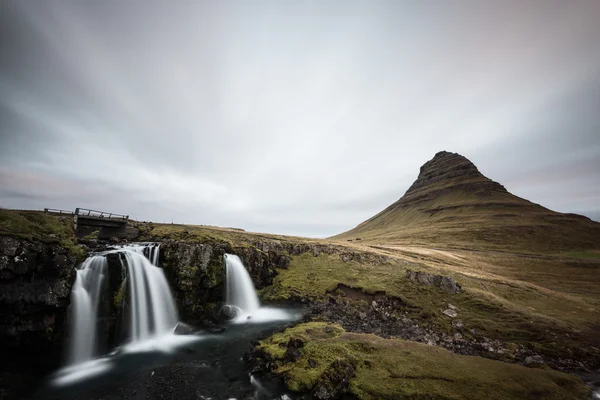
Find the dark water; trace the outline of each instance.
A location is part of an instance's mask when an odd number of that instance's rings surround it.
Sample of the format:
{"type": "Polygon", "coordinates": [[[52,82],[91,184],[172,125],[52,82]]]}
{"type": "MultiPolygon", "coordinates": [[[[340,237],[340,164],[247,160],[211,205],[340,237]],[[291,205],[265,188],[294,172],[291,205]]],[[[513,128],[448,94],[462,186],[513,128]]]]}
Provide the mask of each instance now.
{"type": "Polygon", "coordinates": [[[154,350],[120,353],[99,361],[100,366],[110,366],[107,370],[99,374],[80,381],[58,387],[51,383],[56,376],[50,377],[46,383],[32,398],[37,399],[191,399],[254,399],[258,400],[292,398],[278,382],[267,376],[250,375],[250,365],[243,359],[243,354],[251,350],[254,341],[294,323],[288,321],[244,324],[227,324],[223,333],[193,335],[198,339],[179,346],[170,353],[154,350]]]}

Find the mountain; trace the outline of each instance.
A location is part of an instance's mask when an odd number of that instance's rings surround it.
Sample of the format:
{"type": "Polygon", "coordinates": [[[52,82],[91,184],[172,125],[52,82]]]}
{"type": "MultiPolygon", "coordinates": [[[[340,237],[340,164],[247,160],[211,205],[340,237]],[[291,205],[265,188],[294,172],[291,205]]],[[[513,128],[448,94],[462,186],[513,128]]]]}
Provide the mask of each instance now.
{"type": "Polygon", "coordinates": [[[471,161],[459,154],[441,151],[422,166],[417,179],[400,199],[376,215],[350,230],[331,238],[341,240],[360,240],[364,242],[384,244],[412,244],[434,246],[541,252],[583,251],[600,248],[600,224],[584,216],[555,212],[512,194],[502,185],[484,176],[471,161]]]}

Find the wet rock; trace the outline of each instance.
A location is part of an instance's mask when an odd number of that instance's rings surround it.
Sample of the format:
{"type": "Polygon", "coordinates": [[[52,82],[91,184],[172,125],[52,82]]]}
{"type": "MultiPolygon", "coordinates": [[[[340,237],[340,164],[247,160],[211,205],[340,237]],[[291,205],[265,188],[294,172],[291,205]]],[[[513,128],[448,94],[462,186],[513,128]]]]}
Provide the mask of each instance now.
{"type": "Polygon", "coordinates": [[[221,310],[220,314],[223,319],[230,320],[235,318],[240,315],[241,311],[238,307],[233,306],[229,305],[225,305],[221,310]]]}
{"type": "Polygon", "coordinates": [[[174,330],[174,334],[179,335],[188,335],[193,333],[194,332],[194,328],[182,322],[179,322],[176,326],[174,330]]]}

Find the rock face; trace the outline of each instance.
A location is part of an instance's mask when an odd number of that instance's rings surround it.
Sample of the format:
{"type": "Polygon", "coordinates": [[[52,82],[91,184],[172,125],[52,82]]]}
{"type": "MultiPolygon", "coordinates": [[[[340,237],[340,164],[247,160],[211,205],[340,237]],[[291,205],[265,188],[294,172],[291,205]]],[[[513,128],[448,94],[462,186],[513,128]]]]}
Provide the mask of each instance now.
{"type": "Polygon", "coordinates": [[[407,270],[406,273],[407,278],[425,285],[434,285],[438,287],[445,292],[452,294],[459,293],[461,289],[461,285],[452,278],[440,275],[434,275],[423,272],[419,272],[410,270],[407,270]]]}
{"type": "Polygon", "coordinates": [[[433,159],[427,162],[420,168],[420,172],[416,180],[407,191],[402,199],[403,204],[405,205],[434,198],[445,192],[453,191],[458,189],[481,194],[485,194],[493,192],[508,193],[504,187],[498,183],[493,181],[481,174],[475,165],[465,157],[459,154],[442,151],[436,154],[433,159]]]}
{"type": "Polygon", "coordinates": [[[205,243],[166,241],[161,245],[160,256],[160,265],[163,269],[175,296],[181,317],[184,321],[199,322],[203,320],[216,318],[225,295],[225,269],[223,259],[223,255],[227,253],[233,253],[239,256],[244,263],[258,289],[270,284],[276,274],[275,268],[280,265],[285,265],[285,258],[275,253],[264,253],[253,247],[241,248],[235,248],[225,242],[205,243]]]}
{"type": "Polygon", "coordinates": [[[75,277],[76,257],[57,243],[32,242],[4,236],[0,236],[0,351],[1,356],[0,370],[14,372],[28,369],[33,375],[44,374],[60,365],[63,359],[63,346],[71,288],[75,277]]]}
{"type": "Polygon", "coordinates": [[[345,262],[355,261],[360,262],[385,262],[387,258],[379,255],[356,252],[351,252],[341,247],[329,245],[281,242],[272,240],[261,240],[246,246],[233,246],[225,241],[201,242],[190,242],[167,240],[162,242],[160,249],[160,265],[163,269],[177,302],[181,319],[193,323],[199,323],[207,319],[217,319],[221,317],[220,313],[225,297],[225,271],[223,255],[227,253],[235,254],[241,258],[258,290],[270,285],[280,269],[285,269],[289,267],[291,256],[307,253],[317,256],[322,253],[327,254],[339,254],[341,259],[345,262]]]}

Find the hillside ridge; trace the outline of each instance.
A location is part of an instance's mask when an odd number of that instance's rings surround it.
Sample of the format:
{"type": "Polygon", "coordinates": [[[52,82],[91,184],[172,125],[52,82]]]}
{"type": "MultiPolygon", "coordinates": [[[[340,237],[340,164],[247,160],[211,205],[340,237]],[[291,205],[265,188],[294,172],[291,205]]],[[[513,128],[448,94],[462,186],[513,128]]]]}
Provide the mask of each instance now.
{"type": "Polygon", "coordinates": [[[484,176],[470,160],[459,154],[441,150],[433,158],[422,165],[417,178],[401,198],[380,212],[348,231],[332,237],[332,239],[351,240],[359,239],[378,243],[417,244],[456,247],[468,247],[474,243],[489,249],[546,252],[550,251],[600,249],[600,224],[584,216],[556,212],[510,193],[503,185],[484,176]]]}

